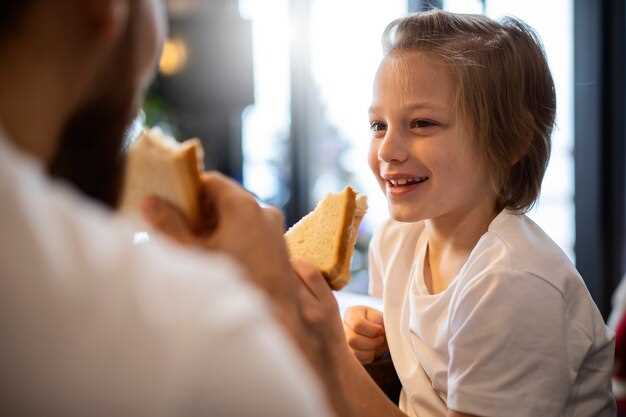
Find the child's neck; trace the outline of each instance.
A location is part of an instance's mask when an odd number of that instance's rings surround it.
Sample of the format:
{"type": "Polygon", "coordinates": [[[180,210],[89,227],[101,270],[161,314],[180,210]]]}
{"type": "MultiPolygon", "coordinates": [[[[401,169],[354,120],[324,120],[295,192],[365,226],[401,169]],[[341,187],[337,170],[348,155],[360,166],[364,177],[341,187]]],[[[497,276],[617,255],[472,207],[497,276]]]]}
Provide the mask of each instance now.
{"type": "Polygon", "coordinates": [[[446,289],[448,285],[461,268],[472,250],[480,238],[488,229],[489,225],[498,214],[490,201],[467,210],[461,210],[457,213],[451,213],[434,219],[430,219],[425,222],[428,245],[426,260],[425,277],[426,283],[431,293],[437,293],[446,289]]]}

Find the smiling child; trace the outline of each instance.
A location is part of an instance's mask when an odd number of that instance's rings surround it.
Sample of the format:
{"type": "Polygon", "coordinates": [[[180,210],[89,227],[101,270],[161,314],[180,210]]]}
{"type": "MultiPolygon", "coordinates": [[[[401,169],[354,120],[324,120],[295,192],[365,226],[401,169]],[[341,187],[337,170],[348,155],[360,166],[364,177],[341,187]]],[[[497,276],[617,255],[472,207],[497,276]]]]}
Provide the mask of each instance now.
{"type": "Polygon", "coordinates": [[[554,84],[539,39],[531,29],[519,20],[509,18],[496,22],[485,17],[434,11],[392,21],[384,35],[384,56],[376,77],[370,119],[372,135],[369,164],[387,199],[391,218],[376,234],[370,248],[371,293],[384,301],[383,313],[362,306],[348,311],[343,321],[347,341],[360,362],[370,362],[388,347],[403,387],[399,408],[409,416],[613,416],[616,412],[610,386],[614,341],[580,276],[564,252],[525,214],[537,200],[549,157],[556,107],[554,84]]]}

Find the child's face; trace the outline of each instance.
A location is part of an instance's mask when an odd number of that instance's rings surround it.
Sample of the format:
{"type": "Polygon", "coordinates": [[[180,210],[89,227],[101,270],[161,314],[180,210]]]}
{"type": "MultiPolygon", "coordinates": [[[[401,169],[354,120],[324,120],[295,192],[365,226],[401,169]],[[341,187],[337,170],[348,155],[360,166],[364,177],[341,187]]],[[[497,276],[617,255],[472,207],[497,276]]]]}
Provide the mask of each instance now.
{"type": "Polygon", "coordinates": [[[385,58],[379,68],[374,84],[373,102],[370,111],[370,123],[372,135],[369,157],[370,166],[387,198],[391,215],[394,219],[407,222],[461,215],[486,204],[495,204],[495,196],[492,191],[490,179],[476,145],[471,125],[457,115],[455,107],[456,84],[450,70],[440,61],[424,53],[412,51],[393,53],[385,58]]]}

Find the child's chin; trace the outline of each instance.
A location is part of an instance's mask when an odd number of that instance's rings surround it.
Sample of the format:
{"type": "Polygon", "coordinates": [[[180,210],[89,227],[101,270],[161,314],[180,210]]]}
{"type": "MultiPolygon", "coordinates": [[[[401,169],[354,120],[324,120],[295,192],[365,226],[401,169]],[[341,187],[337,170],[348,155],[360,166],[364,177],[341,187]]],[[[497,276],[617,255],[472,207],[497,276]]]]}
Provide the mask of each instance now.
{"type": "Polygon", "coordinates": [[[427,219],[424,215],[413,210],[401,207],[395,207],[391,206],[393,207],[389,207],[391,217],[396,221],[401,222],[405,222],[409,223],[421,221],[427,219]]]}

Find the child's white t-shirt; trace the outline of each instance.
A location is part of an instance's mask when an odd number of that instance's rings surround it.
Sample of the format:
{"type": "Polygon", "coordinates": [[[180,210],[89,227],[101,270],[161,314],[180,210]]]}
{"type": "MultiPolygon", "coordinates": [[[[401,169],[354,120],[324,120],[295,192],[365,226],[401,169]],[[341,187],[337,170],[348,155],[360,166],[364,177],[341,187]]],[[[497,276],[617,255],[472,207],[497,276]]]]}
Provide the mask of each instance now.
{"type": "Polygon", "coordinates": [[[606,326],[583,281],[565,254],[537,225],[525,216],[503,211],[495,218],[447,289],[436,295],[429,294],[423,279],[424,258],[427,246],[423,222],[407,223],[389,221],[376,233],[370,248],[370,293],[384,300],[384,321],[391,355],[403,387],[399,407],[411,417],[445,416],[448,409],[480,416],[534,417],[565,416],[571,417],[614,416],[616,412],[610,384],[614,350],[614,335],[606,326]]]}

